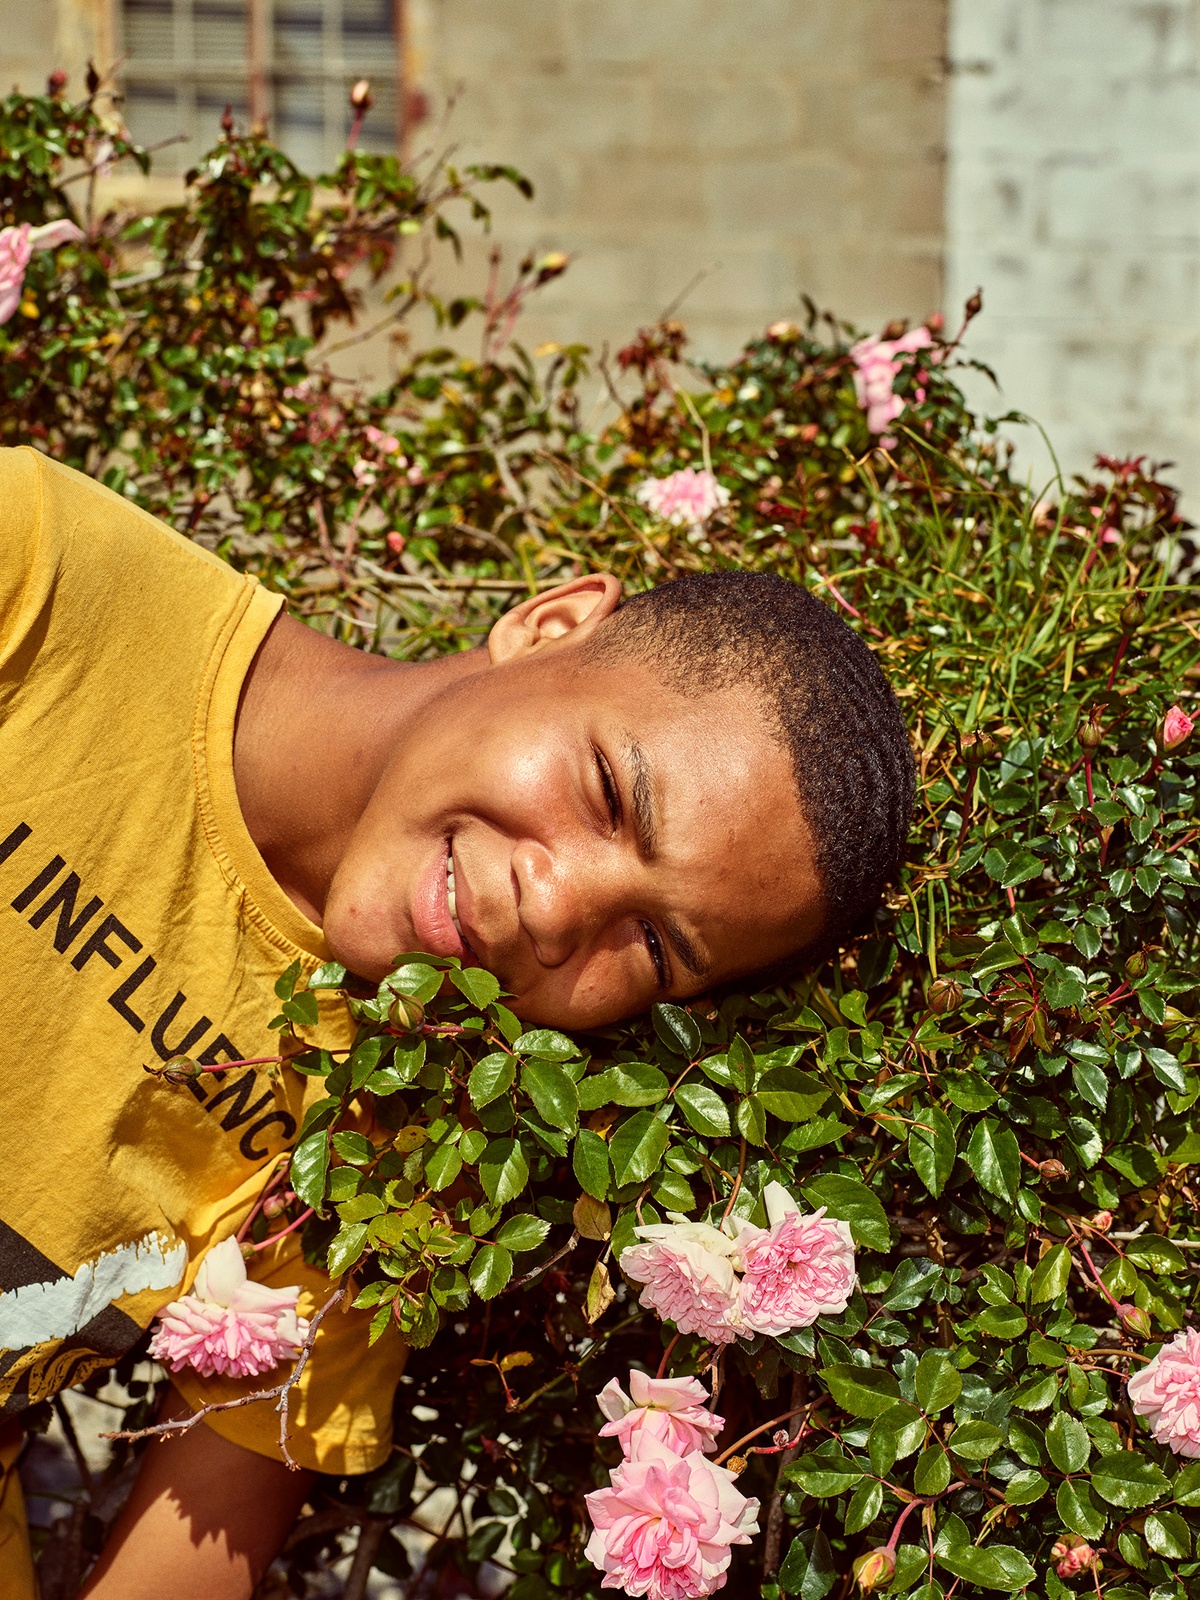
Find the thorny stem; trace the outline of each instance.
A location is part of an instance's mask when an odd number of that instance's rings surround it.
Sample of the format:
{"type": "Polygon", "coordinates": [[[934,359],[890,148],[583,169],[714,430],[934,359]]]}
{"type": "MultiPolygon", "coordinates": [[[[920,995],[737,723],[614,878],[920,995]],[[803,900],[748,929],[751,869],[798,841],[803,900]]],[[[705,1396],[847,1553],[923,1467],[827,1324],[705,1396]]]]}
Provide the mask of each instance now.
{"type": "Polygon", "coordinates": [[[238,1243],[242,1242],[262,1208],[285,1176],[290,1162],[290,1151],[276,1159],[275,1169],[265,1185],[255,1204],[235,1236],[238,1243]]]}
{"type": "Polygon", "coordinates": [[[814,1405],[809,1404],[790,1411],[765,1422],[740,1438],[716,1457],[716,1464],[720,1465],[729,1457],[737,1453],[740,1448],[751,1440],[769,1429],[774,1428],[798,1415],[810,1413],[814,1405]]]}
{"type": "Polygon", "coordinates": [[[1117,673],[1130,641],[1131,635],[1125,632],[1121,638],[1105,687],[1111,689],[1115,681],[1117,673]]]}
{"type": "Polygon", "coordinates": [[[280,1231],[270,1235],[262,1241],[252,1247],[256,1253],[276,1243],[302,1226],[314,1213],[314,1208],[309,1207],[289,1225],[280,1231]]]}
{"type": "Polygon", "coordinates": [[[1087,796],[1089,808],[1094,805],[1094,798],[1092,778],[1092,759],[1090,753],[1084,757],[1083,764],[1087,796]]]}
{"type": "Polygon", "coordinates": [[[1117,1313],[1118,1317],[1122,1316],[1122,1308],[1118,1301],[1114,1298],[1097,1271],[1089,1251],[1085,1242],[1076,1235],[1078,1244],[1091,1276],[1107,1300],[1117,1313]]]}
{"type": "Polygon", "coordinates": [[[738,1171],[721,1220],[723,1225],[730,1215],[739,1193],[743,1180],[747,1156],[747,1142],[744,1135],[741,1140],[738,1171]]]}
{"type": "Polygon", "coordinates": [[[656,1379],[662,1379],[666,1373],[670,1357],[683,1334],[677,1332],[666,1347],[656,1373],[656,1379]]]}
{"type": "Polygon", "coordinates": [[[885,1548],[892,1552],[896,1549],[904,1523],[913,1510],[933,1503],[937,1500],[966,1487],[966,1480],[960,1480],[950,1484],[940,1494],[926,1497],[916,1497],[909,1501],[902,1509],[885,1548]]]}
{"type": "Polygon", "coordinates": [[[503,1292],[509,1293],[528,1284],[546,1272],[564,1257],[576,1248],[580,1238],[578,1231],[573,1231],[564,1245],[549,1259],[521,1278],[510,1283],[503,1292]]]}

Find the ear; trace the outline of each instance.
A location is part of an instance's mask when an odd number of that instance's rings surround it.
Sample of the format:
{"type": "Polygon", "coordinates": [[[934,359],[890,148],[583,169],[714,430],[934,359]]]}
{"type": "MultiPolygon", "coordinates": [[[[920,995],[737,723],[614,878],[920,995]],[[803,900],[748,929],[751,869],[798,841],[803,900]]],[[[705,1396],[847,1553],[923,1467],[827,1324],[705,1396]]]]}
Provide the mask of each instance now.
{"type": "Polygon", "coordinates": [[[489,634],[488,649],[492,666],[517,660],[533,652],[565,644],[582,642],[616,609],[622,594],[620,582],[610,574],[598,573],[579,577],[523,602],[498,620],[489,634]]]}

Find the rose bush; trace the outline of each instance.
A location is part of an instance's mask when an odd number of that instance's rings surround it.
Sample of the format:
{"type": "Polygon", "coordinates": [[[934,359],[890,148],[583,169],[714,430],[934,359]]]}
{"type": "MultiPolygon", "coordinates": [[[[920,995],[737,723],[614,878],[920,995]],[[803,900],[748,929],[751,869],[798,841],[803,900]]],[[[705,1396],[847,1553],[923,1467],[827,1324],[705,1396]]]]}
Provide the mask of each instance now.
{"type": "MultiPolygon", "coordinates": [[[[867,341],[828,316],[774,323],[726,365],[689,365],[679,323],[642,330],[615,358],[609,419],[586,424],[587,351],[512,343],[523,299],[567,264],[561,255],[526,261],[474,301],[440,302],[428,264],[457,207],[486,220],[477,189],[512,169],[409,171],[358,152],[314,183],[263,139],[228,129],[177,205],[143,218],[87,208],[97,169],[135,153],[98,95],[74,104],[59,85],[0,107],[0,226],[76,224],[85,235],[25,260],[18,309],[0,329],[0,435],[74,462],[280,590],[316,628],[412,659],[479,641],[500,605],[577,572],[603,566],[636,587],[709,567],[765,567],[805,583],[859,627],[889,673],[909,716],[921,787],[907,866],[870,927],[821,969],[755,992],[724,992],[586,1037],[520,1027],[488,974],[411,954],[374,993],[346,993],[361,1030],[348,1061],[310,1050],[284,1067],[324,1078],[283,1192],[254,1219],[253,1239],[304,1214],[307,1253],[415,1346],[398,1398],[394,1456],[369,1477],[321,1481],[267,1588],[314,1595],[357,1541],[352,1595],[375,1567],[417,1595],[488,1593],[507,1575],[513,1600],[563,1593],[847,1595],[854,1584],[900,1596],[1025,1590],[1057,1600],[1102,1582],[1109,1600],[1173,1600],[1197,1588],[1200,1484],[1194,1405],[1200,1141],[1197,997],[1196,596],[1171,580],[1182,519],[1158,468],[1100,457],[1093,478],[1030,489],[954,384],[962,332],[896,325],[867,341]],[[400,343],[392,378],[374,391],[339,380],[331,367],[372,275],[387,283],[393,331],[408,338],[415,307],[480,336],[479,357],[400,343]],[[342,1124],[351,1098],[373,1099],[372,1138],[342,1124]]],[[[280,1031],[303,1030],[345,973],[280,977],[280,1031]]],[[[96,1478],[83,1527],[93,1549],[116,1502],[96,1478]]],[[[158,1092],[178,1093],[192,1066],[175,1063],[158,1092]]],[[[131,1425],[153,1404],[144,1384],[131,1390],[131,1425]]]]}

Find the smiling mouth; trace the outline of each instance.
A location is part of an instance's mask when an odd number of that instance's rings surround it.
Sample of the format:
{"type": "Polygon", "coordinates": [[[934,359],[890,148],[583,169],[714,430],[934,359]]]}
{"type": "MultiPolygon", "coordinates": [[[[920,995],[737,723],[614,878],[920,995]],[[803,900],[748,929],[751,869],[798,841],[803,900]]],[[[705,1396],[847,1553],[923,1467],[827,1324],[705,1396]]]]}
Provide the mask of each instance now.
{"type": "Polygon", "coordinates": [[[446,887],[448,911],[455,930],[465,950],[474,954],[471,946],[462,929],[457,912],[454,859],[452,841],[448,845],[446,861],[446,887]]]}

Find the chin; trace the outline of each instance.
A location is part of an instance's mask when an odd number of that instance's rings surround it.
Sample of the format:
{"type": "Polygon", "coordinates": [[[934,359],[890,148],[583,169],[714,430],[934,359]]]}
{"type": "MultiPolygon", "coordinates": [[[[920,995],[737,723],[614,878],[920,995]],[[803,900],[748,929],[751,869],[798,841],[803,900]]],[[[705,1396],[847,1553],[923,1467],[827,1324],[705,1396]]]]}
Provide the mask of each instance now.
{"type": "Polygon", "coordinates": [[[353,917],[344,922],[327,912],[323,930],[331,957],[346,967],[349,972],[372,983],[380,982],[391,969],[396,954],[410,947],[401,942],[388,941],[386,947],[382,946],[377,933],[362,925],[362,919],[353,917]]]}

